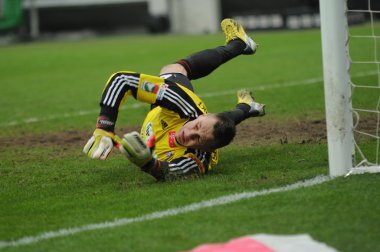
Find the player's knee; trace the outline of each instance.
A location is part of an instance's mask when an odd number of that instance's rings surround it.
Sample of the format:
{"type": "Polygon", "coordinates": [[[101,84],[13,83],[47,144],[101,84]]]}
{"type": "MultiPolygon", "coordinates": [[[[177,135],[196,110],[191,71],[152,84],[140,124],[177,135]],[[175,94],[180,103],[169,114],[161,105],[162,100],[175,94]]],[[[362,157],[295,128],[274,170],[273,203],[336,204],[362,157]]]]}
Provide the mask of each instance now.
{"type": "Polygon", "coordinates": [[[185,68],[181,65],[176,63],[177,64],[172,64],[164,66],[161,70],[160,73],[160,75],[168,73],[180,73],[186,76],[187,76],[187,72],[185,68]]]}

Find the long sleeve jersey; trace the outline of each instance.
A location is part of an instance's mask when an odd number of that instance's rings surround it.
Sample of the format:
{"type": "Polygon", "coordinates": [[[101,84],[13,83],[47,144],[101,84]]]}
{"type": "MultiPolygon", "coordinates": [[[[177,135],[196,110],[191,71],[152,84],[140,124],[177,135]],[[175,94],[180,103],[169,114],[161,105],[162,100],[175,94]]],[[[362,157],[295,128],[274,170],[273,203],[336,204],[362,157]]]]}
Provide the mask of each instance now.
{"type": "Polygon", "coordinates": [[[101,111],[100,115],[110,119],[114,124],[117,118],[119,109],[129,95],[140,101],[154,105],[152,109],[148,112],[141,129],[141,136],[146,142],[152,134],[155,136],[156,142],[154,156],[162,164],[158,169],[165,169],[159,173],[156,171],[149,171],[149,173],[159,179],[164,179],[191,176],[197,176],[205,173],[218,163],[218,151],[207,152],[182,146],[178,144],[175,138],[175,134],[187,121],[192,120],[203,114],[207,114],[207,109],[204,103],[195,93],[183,86],[160,77],[125,71],[121,71],[114,74],[110,77],[104,89],[100,103],[101,107],[101,111]]]}

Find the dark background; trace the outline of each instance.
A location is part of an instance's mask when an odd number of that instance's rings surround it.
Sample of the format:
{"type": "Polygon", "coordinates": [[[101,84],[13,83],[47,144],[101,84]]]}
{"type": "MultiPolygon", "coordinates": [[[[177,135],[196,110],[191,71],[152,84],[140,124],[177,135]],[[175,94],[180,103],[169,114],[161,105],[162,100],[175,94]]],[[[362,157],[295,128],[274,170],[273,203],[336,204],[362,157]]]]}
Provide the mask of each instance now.
{"type": "MultiPolygon", "coordinates": [[[[39,9],[39,15],[40,29],[41,33],[48,32],[58,32],[82,30],[90,30],[102,33],[107,33],[118,31],[136,31],[165,32],[169,30],[169,21],[167,17],[151,17],[148,12],[148,8],[146,3],[130,3],[128,4],[118,4],[72,7],[48,8],[43,8],[39,9]]],[[[314,0],[221,0],[221,12],[222,18],[229,17],[254,15],[277,14],[282,14],[284,21],[290,15],[315,14],[319,14],[319,0],[314,0]]],[[[348,5],[349,9],[368,9],[368,0],[349,0],[348,5]]],[[[24,10],[24,29],[28,29],[29,25],[29,10],[24,10]]],[[[376,10],[380,10],[380,1],[371,1],[371,9],[376,10]]],[[[355,20],[362,22],[369,19],[369,15],[362,15],[362,17],[355,20]]]]}

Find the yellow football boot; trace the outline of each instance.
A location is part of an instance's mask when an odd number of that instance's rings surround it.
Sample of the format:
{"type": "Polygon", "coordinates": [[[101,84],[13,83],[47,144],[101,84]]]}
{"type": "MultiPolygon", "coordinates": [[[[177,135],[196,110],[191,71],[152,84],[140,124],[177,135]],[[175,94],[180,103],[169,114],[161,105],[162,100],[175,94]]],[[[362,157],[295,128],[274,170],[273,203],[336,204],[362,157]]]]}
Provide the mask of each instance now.
{"type": "Polygon", "coordinates": [[[237,92],[238,104],[245,104],[249,106],[250,108],[248,112],[252,117],[260,116],[264,116],[265,114],[265,104],[262,104],[255,102],[254,98],[252,95],[251,91],[250,91],[246,89],[242,89],[237,92]]]}
{"type": "Polygon", "coordinates": [[[247,35],[243,27],[236,21],[232,19],[224,19],[221,23],[221,27],[224,34],[225,34],[226,40],[226,44],[233,40],[238,39],[242,40],[246,45],[243,54],[253,54],[256,52],[258,45],[254,42],[252,38],[247,35]]]}

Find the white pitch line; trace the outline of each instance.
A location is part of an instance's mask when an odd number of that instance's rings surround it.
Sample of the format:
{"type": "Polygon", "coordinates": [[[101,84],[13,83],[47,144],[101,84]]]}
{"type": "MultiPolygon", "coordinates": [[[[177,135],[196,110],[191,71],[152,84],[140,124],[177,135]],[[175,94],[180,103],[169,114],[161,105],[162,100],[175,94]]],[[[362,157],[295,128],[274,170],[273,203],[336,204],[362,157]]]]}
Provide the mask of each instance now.
{"type": "Polygon", "coordinates": [[[68,236],[88,231],[98,230],[128,225],[128,224],[146,221],[158,219],[196,211],[207,208],[224,205],[247,199],[251,199],[256,197],[279,192],[284,192],[306,187],[317,185],[332,180],[332,178],[327,176],[318,176],[312,179],[297,182],[293,184],[271,189],[267,189],[259,191],[237,193],[219,197],[190,204],[185,206],[154,212],[137,217],[131,218],[122,218],[100,223],[89,224],[77,227],[60,229],[55,231],[44,232],[35,236],[29,236],[11,241],[0,241],[0,249],[8,247],[12,247],[31,244],[50,239],[68,236]]]}
{"type": "MultiPolygon", "coordinates": [[[[67,113],[56,115],[52,115],[40,118],[34,117],[18,120],[8,122],[0,123],[0,127],[6,127],[19,125],[26,124],[35,123],[47,121],[78,116],[82,116],[91,114],[95,114],[99,112],[99,108],[95,110],[80,111],[72,113],[67,113]]],[[[255,91],[261,91],[270,89],[290,87],[295,86],[315,84],[323,82],[323,77],[315,77],[317,78],[312,78],[282,83],[263,84],[263,85],[248,88],[254,88],[255,91]]],[[[199,94],[199,97],[204,98],[221,96],[233,94],[236,92],[236,89],[232,89],[219,92],[214,92],[199,94]]],[[[377,74],[377,71],[370,71],[368,72],[361,72],[351,76],[353,77],[359,77],[377,74]]],[[[141,107],[145,104],[138,103],[130,106],[123,106],[120,110],[132,109],[136,109],[141,107]]]]}
{"type": "MultiPolygon", "coordinates": [[[[67,113],[56,115],[52,115],[40,118],[36,117],[29,118],[21,120],[2,123],[0,123],[0,127],[6,127],[19,125],[26,124],[35,123],[53,120],[78,116],[82,116],[91,114],[95,114],[99,112],[99,108],[95,110],[80,111],[72,113],[67,113]]],[[[260,90],[260,91],[269,89],[287,87],[309,84],[314,84],[322,81],[322,78],[312,78],[303,80],[284,83],[279,83],[263,85],[257,86],[253,88],[256,90],[260,90]]],[[[210,97],[214,97],[228,95],[236,93],[236,89],[232,89],[219,92],[214,92],[199,94],[199,97],[206,98],[210,97]]],[[[141,108],[145,104],[138,103],[131,106],[122,106],[121,110],[141,108]]]]}
{"type": "MultiPolygon", "coordinates": [[[[0,124],[0,127],[5,127],[18,125],[25,124],[35,123],[52,120],[57,119],[68,118],[78,116],[82,116],[86,115],[99,113],[99,109],[92,109],[94,110],[80,111],[72,113],[67,113],[56,115],[52,115],[41,118],[34,117],[25,119],[18,121],[13,121],[5,123],[0,124]]],[[[136,109],[145,105],[141,103],[137,103],[129,106],[124,106],[120,109],[122,110],[129,109],[136,109]]]]}

